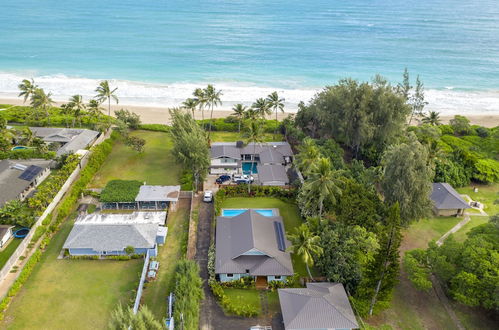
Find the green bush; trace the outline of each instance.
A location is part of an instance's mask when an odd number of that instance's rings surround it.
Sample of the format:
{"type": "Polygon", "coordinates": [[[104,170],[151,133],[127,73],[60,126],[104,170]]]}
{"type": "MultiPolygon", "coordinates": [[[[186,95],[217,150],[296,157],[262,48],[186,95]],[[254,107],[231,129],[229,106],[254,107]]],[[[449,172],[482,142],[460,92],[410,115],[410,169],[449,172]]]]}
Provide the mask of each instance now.
{"type": "Polygon", "coordinates": [[[165,132],[169,132],[171,127],[163,124],[143,124],[139,126],[139,129],[144,130],[152,131],[165,132]]]}
{"type": "Polygon", "coordinates": [[[71,255],[70,254],[69,259],[76,260],[99,260],[100,258],[100,256],[96,255],[71,255]]]}
{"type": "Polygon", "coordinates": [[[45,159],[47,160],[56,158],[56,153],[53,151],[42,152],[36,149],[17,149],[19,150],[0,151],[0,160],[5,159],[34,159],[36,158],[41,159],[45,159]]]}
{"type": "Polygon", "coordinates": [[[183,191],[192,191],[193,189],[194,184],[194,180],[192,172],[188,171],[183,171],[182,175],[180,179],[181,189],[183,191]]]}
{"type": "Polygon", "coordinates": [[[454,134],[454,130],[452,126],[448,125],[439,125],[438,128],[439,128],[442,135],[452,135],[454,134]]]}
{"type": "MultiPolygon", "coordinates": [[[[212,120],[212,131],[218,131],[237,132],[239,128],[239,124],[238,119],[232,116],[224,118],[217,118],[212,120]]],[[[274,120],[264,120],[263,123],[264,123],[263,130],[266,133],[274,133],[277,124],[278,127],[278,130],[280,133],[282,124],[283,123],[277,122],[274,120]]],[[[209,130],[210,122],[209,118],[204,120],[197,120],[198,124],[205,128],[205,130],[209,130]]]]}
{"type": "Polygon", "coordinates": [[[240,279],[231,281],[223,282],[220,283],[221,286],[225,288],[226,288],[246,289],[255,287],[255,282],[254,278],[250,276],[245,276],[247,277],[241,277],[240,279]]]}
{"type": "Polygon", "coordinates": [[[202,287],[203,282],[199,275],[199,266],[194,260],[182,260],[178,262],[175,271],[175,287],[174,291],[175,299],[175,304],[174,315],[175,323],[180,324],[184,324],[185,329],[197,329],[199,320],[200,302],[204,297],[204,293],[202,287]]]}
{"type": "Polygon", "coordinates": [[[102,191],[100,195],[100,201],[105,203],[118,202],[134,202],[137,195],[138,195],[142,182],[134,180],[113,180],[108,182],[104,189],[102,191]]]}

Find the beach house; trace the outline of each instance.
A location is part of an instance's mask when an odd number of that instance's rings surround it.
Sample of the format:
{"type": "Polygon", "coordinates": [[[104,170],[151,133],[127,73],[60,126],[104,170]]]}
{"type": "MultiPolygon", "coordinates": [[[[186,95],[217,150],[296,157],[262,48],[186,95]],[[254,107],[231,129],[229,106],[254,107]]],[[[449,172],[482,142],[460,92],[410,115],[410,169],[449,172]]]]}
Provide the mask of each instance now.
{"type": "Polygon", "coordinates": [[[85,129],[55,128],[49,127],[30,127],[30,129],[34,135],[42,139],[46,144],[52,144],[57,146],[57,156],[66,154],[75,153],[80,150],[85,149],[89,146],[96,140],[100,133],[96,131],[85,129]]]}
{"type": "Polygon", "coordinates": [[[216,244],[215,273],[221,282],[236,280],[249,275],[256,280],[257,286],[266,286],[269,281],[282,281],[294,274],[290,254],[286,250],[291,244],[286,240],[283,220],[277,209],[257,210],[252,209],[244,210],[223,209],[222,216],[217,217],[216,232],[216,244]]]}
{"type": "Polygon", "coordinates": [[[456,216],[463,215],[465,209],[471,208],[470,206],[459,194],[452,186],[447,183],[433,183],[433,189],[430,197],[433,202],[433,210],[436,215],[441,216],[456,216]]]}

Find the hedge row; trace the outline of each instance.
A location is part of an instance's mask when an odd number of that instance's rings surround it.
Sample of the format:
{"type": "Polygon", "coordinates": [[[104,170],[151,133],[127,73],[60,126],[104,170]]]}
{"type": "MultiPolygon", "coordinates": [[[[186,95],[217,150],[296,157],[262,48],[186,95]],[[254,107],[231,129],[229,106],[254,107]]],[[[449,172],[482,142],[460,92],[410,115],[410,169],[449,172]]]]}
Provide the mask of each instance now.
{"type": "MultiPolygon", "coordinates": [[[[239,123],[238,119],[230,115],[229,117],[213,119],[212,122],[212,131],[222,131],[237,132],[239,129],[239,123]]],[[[277,124],[275,120],[265,120],[263,126],[263,131],[266,133],[274,133],[277,125],[279,133],[281,127],[281,123],[277,122],[277,124]]],[[[207,130],[209,130],[210,122],[209,118],[204,120],[197,120],[198,123],[207,130]]],[[[244,125],[244,120],[241,124],[241,130],[244,125]]]]}
{"type": "Polygon", "coordinates": [[[215,296],[226,313],[243,317],[255,317],[259,315],[259,310],[253,306],[249,304],[245,303],[243,297],[238,297],[235,302],[227,297],[222,286],[218,281],[214,280],[209,280],[209,285],[213,294],[215,296]]]}
{"type": "Polygon", "coordinates": [[[135,199],[139,192],[142,182],[135,180],[110,180],[100,194],[100,201],[105,203],[118,202],[135,202],[135,199]]]}
{"type": "Polygon", "coordinates": [[[171,128],[170,126],[162,124],[141,124],[138,129],[152,131],[165,132],[169,132],[171,128]]]}
{"type": "Polygon", "coordinates": [[[7,159],[45,159],[47,160],[56,158],[56,153],[54,151],[42,152],[36,149],[18,149],[20,150],[0,151],[0,160],[7,159]]]}
{"type": "MultiPolygon", "coordinates": [[[[58,229],[63,220],[69,215],[80,195],[84,190],[86,186],[100,167],[111,151],[113,143],[117,136],[113,134],[110,138],[94,148],[86,167],[81,171],[79,180],[73,186],[66,199],[59,205],[57,217],[54,223],[50,225],[49,232],[53,235],[58,229]]],[[[23,268],[19,276],[12,286],[9,290],[7,295],[0,303],[0,321],[4,316],[4,312],[12,299],[19,291],[29,277],[35,266],[40,259],[44,249],[49,243],[52,236],[45,237],[40,246],[33,254],[23,268]]]]}

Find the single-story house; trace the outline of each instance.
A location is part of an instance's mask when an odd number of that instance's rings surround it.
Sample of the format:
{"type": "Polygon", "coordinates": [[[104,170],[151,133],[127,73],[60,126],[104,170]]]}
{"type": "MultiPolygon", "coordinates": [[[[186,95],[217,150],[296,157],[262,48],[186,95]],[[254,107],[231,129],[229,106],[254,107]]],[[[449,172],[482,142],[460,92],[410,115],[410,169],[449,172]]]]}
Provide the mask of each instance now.
{"type": "Polygon", "coordinates": [[[69,254],[73,256],[84,255],[96,255],[100,256],[109,255],[126,255],[125,248],[131,246],[135,248],[135,253],[140,254],[145,254],[148,250],[151,256],[157,256],[157,244],[164,244],[166,232],[161,225],[165,223],[166,216],[166,212],[136,212],[129,214],[108,214],[96,213],[80,216],[76,221],[63,247],[68,250],[69,254]]]}
{"type": "Polygon", "coordinates": [[[61,145],[57,151],[57,156],[70,153],[75,153],[79,150],[85,149],[91,145],[96,140],[100,133],[96,131],[85,129],[55,128],[49,127],[30,127],[30,129],[34,135],[40,138],[48,144],[55,143],[61,145]]]}
{"type": "Polygon", "coordinates": [[[210,174],[251,174],[255,179],[255,183],[263,185],[284,185],[289,183],[287,176],[287,169],[290,165],[293,159],[293,153],[290,145],[286,142],[249,143],[246,146],[243,142],[216,142],[211,145],[211,157],[210,174]],[[272,171],[278,173],[280,177],[276,184],[273,183],[272,171]],[[272,166],[264,169],[263,180],[260,177],[260,166],[272,166]],[[283,180],[288,183],[282,184],[283,180]],[[282,179],[285,175],[286,179],[282,179]]]}
{"type": "Polygon", "coordinates": [[[321,282],[319,283],[307,283],[306,288],[300,288],[278,289],[278,292],[285,330],[290,330],[349,329],[358,329],[359,326],[342,283],[333,283],[321,282]]]}
{"type": "Polygon", "coordinates": [[[51,160],[0,160],[0,208],[9,201],[17,199],[23,201],[50,173],[51,160]]]}
{"type": "Polygon", "coordinates": [[[459,194],[452,186],[447,183],[433,183],[433,189],[430,197],[434,204],[433,209],[434,213],[439,216],[454,216],[463,215],[465,209],[471,208],[470,206],[459,194]]]}
{"type": "Polygon", "coordinates": [[[217,216],[216,233],[216,245],[215,272],[221,282],[236,280],[249,275],[255,279],[258,285],[266,286],[269,281],[277,280],[281,281],[294,274],[290,254],[286,249],[291,244],[286,240],[283,219],[278,214],[278,209],[272,209],[272,216],[264,215],[256,210],[250,209],[234,216],[217,216]]]}
{"type": "Polygon", "coordinates": [[[13,237],[13,230],[14,226],[8,225],[0,225],[0,249],[4,248],[4,247],[11,237],[13,237]]]}

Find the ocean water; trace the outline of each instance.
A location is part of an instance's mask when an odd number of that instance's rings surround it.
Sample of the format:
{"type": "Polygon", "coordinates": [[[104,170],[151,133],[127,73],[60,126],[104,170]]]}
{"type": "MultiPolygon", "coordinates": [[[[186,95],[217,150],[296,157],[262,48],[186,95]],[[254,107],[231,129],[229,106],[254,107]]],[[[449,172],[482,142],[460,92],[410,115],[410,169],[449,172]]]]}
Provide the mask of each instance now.
{"type": "Polygon", "coordinates": [[[405,66],[413,75],[420,74],[427,91],[428,108],[447,113],[499,113],[499,5],[496,0],[461,1],[457,0],[221,0],[164,0],[146,1],[114,0],[0,0],[0,97],[16,96],[16,87],[21,79],[34,77],[40,85],[53,93],[55,99],[62,100],[75,93],[91,97],[99,79],[109,79],[119,88],[118,95],[124,104],[172,106],[180,104],[197,87],[212,83],[223,90],[223,109],[236,102],[250,103],[276,89],[285,97],[288,110],[295,110],[299,101],[307,101],[323,86],[334,83],[345,76],[367,81],[379,72],[395,84],[400,81],[405,66]]]}

